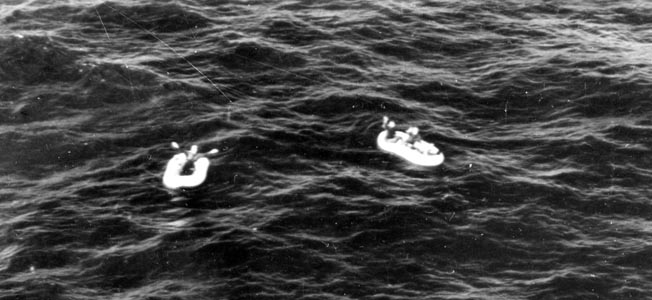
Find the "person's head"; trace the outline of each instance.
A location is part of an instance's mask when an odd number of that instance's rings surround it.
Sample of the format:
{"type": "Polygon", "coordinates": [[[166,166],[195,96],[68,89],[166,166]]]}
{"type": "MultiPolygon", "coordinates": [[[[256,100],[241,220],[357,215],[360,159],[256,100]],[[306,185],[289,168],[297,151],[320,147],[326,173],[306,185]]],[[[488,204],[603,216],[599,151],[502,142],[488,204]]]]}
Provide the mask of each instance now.
{"type": "Polygon", "coordinates": [[[186,152],[187,158],[189,160],[195,160],[195,158],[197,154],[198,150],[198,146],[196,145],[192,145],[189,151],[186,152]]]}
{"type": "Polygon", "coordinates": [[[408,134],[413,135],[413,136],[418,134],[418,128],[416,127],[410,127],[407,131],[408,134]]]}
{"type": "Polygon", "coordinates": [[[390,128],[394,128],[395,126],[395,122],[394,121],[390,121],[388,124],[389,129],[390,128]]]}

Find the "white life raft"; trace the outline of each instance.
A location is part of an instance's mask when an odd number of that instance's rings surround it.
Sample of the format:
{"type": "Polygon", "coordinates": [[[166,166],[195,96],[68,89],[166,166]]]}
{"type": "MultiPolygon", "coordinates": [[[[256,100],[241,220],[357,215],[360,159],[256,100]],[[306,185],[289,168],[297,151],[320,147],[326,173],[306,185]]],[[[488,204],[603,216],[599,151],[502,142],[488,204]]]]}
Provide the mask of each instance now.
{"type": "Polygon", "coordinates": [[[444,159],[443,153],[431,143],[423,141],[419,141],[412,145],[405,143],[409,136],[407,133],[400,131],[396,131],[394,135],[398,138],[388,140],[387,137],[388,132],[385,130],[380,133],[377,138],[378,147],[382,150],[400,157],[415,165],[426,166],[437,166],[443,163],[444,159]]]}
{"type": "Polygon", "coordinates": [[[200,185],[205,181],[210,163],[209,159],[205,157],[202,157],[192,162],[194,167],[193,173],[188,175],[182,175],[182,171],[189,160],[185,153],[180,153],[173,156],[168,163],[163,178],[163,182],[164,186],[171,189],[186,188],[192,188],[200,185]]]}
{"type": "MultiPolygon", "coordinates": [[[[197,154],[197,146],[193,145],[189,151],[183,153],[179,153],[175,155],[168,161],[165,172],[162,179],[164,186],[170,189],[187,188],[192,188],[201,185],[205,180],[207,176],[207,172],[210,165],[210,161],[206,156],[212,155],[218,153],[217,148],[203,154],[197,154]],[[193,170],[192,174],[182,175],[183,170],[188,163],[192,163],[193,170]]],[[[176,142],[172,142],[172,146],[175,150],[180,148],[176,142]]]]}

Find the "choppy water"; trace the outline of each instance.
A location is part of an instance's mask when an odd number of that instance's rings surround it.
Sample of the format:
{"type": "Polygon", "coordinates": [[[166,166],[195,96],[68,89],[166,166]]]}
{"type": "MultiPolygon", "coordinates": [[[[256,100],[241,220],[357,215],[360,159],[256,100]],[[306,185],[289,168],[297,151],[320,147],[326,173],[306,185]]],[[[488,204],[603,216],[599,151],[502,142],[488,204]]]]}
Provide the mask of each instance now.
{"type": "Polygon", "coordinates": [[[652,179],[652,3],[647,1],[206,1],[41,1],[9,0],[0,5],[0,299],[652,299],[652,206],[648,184],[652,179]],[[396,118],[400,126],[419,125],[425,139],[434,142],[446,155],[446,162],[438,168],[418,168],[376,149],[375,141],[383,114],[396,118]],[[162,169],[173,154],[170,141],[219,149],[204,185],[196,189],[172,193],[161,186],[162,169]]]}

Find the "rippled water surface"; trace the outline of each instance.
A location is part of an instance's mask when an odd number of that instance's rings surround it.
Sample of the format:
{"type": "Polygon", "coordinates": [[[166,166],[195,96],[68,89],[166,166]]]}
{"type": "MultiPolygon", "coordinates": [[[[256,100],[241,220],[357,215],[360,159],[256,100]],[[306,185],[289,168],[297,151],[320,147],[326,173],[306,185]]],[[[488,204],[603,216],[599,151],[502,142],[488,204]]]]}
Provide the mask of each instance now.
{"type": "Polygon", "coordinates": [[[648,1],[453,1],[449,0],[397,1],[230,1],[186,0],[172,1],[8,0],[0,6],[0,299],[651,299],[652,281],[652,206],[648,184],[652,178],[652,3],[648,1]],[[419,126],[424,139],[435,143],[447,156],[443,165],[433,168],[418,167],[377,149],[376,140],[384,114],[396,120],[399,127],[419,126]],[[204,184],[197,188],[170,192],[160,183],[164,167],[175,152],[169,142],[219,149],[204,184]]]}

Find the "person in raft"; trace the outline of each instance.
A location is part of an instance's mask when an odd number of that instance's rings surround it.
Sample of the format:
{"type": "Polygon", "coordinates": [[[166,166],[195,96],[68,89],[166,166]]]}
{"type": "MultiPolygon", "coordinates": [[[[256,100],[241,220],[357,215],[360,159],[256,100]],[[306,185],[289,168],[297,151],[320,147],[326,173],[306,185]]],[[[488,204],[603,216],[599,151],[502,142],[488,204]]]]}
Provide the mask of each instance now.
{"type": "Polygon", "coordinates": [[[406,132],[408,135],[408,139],[406,140],[406,144],[409,144],[412,148],[416,148],[415,145],[422,140],[421,136],[419,135],[419,131],[417,127],[409,127],[406,132]]]}
{"type": "Polygon", "coordinates": [[[420,135],[417,127],[411,127],[405,132],[408,134],[408,138],[406,142],[411,148],[416,150],[422,153],[430,155],[435,155],[440,153],[439,149],[433,145],[423,140],[420,135]]]}
{"type": "Polygon", "coordinates": [[[382,127],[387,131],[386,141],[387,140],[390,142],[396,142],[401,139],[400,137],[396,136],[396,126],[394,121],[390,121],[388,117],[384,115],[383,119],[383,123],[382,127]]]}

